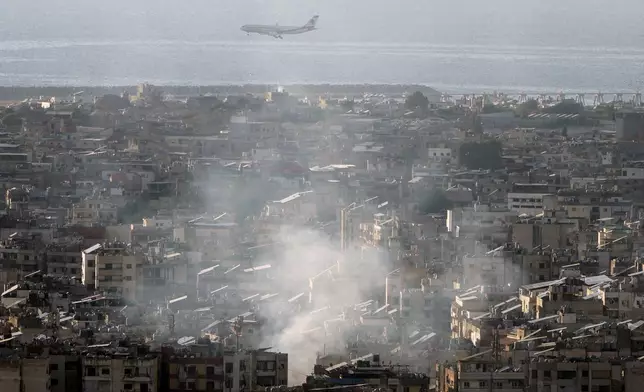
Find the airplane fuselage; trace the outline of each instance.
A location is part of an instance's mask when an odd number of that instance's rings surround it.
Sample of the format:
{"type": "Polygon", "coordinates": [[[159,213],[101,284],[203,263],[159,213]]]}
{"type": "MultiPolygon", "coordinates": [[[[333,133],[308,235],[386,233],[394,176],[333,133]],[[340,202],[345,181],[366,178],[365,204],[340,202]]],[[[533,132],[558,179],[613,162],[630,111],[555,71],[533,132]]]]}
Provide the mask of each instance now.
{"type": "Polygon", "coordinates": [[[257,24],[251,25],[243,25],[240,29],[248,34],[252,33],[271,36],[275,38],[282,38],[283,35],[291,35],[300,34],[316,30],[316,24],[318,19],[317,15],[312,18],[304,26],[290,26],[268,25],[261,25],[257,24]]]}
{"type": "Polygon", "coordinates": [[[315,27],[280,26],[260,25],[245,25],[241,27],[242,31],[249,33],[253,33],[271,35],[279,35],[300,34],[315,30],[315,27]]]}

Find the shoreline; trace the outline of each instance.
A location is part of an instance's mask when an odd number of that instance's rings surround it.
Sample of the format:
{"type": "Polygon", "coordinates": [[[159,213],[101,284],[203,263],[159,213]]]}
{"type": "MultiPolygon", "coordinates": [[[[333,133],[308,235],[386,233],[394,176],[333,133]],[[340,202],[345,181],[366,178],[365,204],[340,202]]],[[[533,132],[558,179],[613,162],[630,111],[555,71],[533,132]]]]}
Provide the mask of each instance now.
{"type": "MultiPolygon", "coordinates": [[[[400,95],[411,92],[420,91],[428,96],[441,96],[440,91],[425,85],[403,84],[286,84],[281,86],[286,91],[295,95],[320,94],[347,95],[360,95],[364,93],[380,93],[390,95],[400,95]]],[[[50,97],[66,97],[83,90],[85,96],[102,96],[106,94],[120,94],[126,91],[131,94],[135,94],[138,86],[65,86],[0,86],[0,100],[19,100],[41,96],[50,97]]],[[[246,84],[244,85],[208,85],[204,86],[190,85],[154,85],[162,90],[166,94],[184,96],[210,94],[243,94],[247,93],[258,94],[274,91],[277,85],[261,84],[246,84]]]]}

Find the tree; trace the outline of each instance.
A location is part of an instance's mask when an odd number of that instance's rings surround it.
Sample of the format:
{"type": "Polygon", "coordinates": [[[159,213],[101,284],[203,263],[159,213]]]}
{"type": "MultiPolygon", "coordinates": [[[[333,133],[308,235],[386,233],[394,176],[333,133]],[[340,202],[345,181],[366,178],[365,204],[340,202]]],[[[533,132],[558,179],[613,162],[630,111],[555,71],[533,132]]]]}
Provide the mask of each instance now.
{"type": "Polygon", "coordinates": [[[351,111],[354,109],[355,104],[354,100],[342,100],[340,103],[341,108],[346,112],[351,111]]]}
{"type": "Polygon", "coordinates": [[[518,105],[516,108],[515,112],[517,116],[521,117],[525,117],[530,114],[538,110],[539,108],[539,102],[533,99],[531,99],[527,101],[518,105]]]}
{"type": "Polygon", "coordinates": [[[111,94],[106,94],[96,100],[95,107],[99,110],[107,112],[117,112],[117,111],[129,108],[131,106],[129,100],[123,97],[117,95],[111,94]]]}
{"type": "Polygon", "coordinates": [[[569,137],[568,136],[568,130],[566,125],[564,125],[562,129],[562,136],[565,138],[569,137]]]}
{"type": "Polygon", "coordinates": [[[444,191],[440,189],[434,189],[424,197],[419,204],[418,208],[420,213],[425,214],[432,214],[439,213],[448,209],[452,208],[452,203],[446,196],[444,191]]]}
{"type": "Polygon", "coordinates": [[[405,103],[405,108],[409,110],[414,110],[419,109],[423,111],[427,111],[429,104],[429,99],[423,94],[418,90],[411,95],[406,98],[405,103]]]}
{"type": "Polygon", "coordinates": [[[154,216],[157,211],[151,207],[149,196],[144,194],[134,199],[119,209],[118,215],[120,223],[130,224],[142,222],[140,221],[146,217],[154,216]]]}
{"type": "Polygon", "coordinates": [[[482,122],[480,118],[476,113],[472,117],[472,121],[471,128],[472,132],[473,132],[478,135],[482,135],[484,131],[482,122]]]}
{"type": "Polygon", "coordinates": [[[469,169],[476,170],[476,169],[491,170],[497,169],[503,166],[502,155],[502,147],[501,143],[495,140],[490,141],[474,142],[468,142],[461,145],[459,151],[459,155],[460,163],[469,169]]]}
{"type": "Polygon", "coordinates": [[[504,111],[503,108],[497,107],[496,105],[488,103],[488,104],[483,105],[481,112],[484,114],[495,113],[503,112],[504,111]]]}
{"type": "Polygon", "coordinates": [[[10,112],[10,113],[1,118],[0,121],[4,126],[9,127],[18,127],[22,125],[22,118],[12,112],[10,112]]]}
{"type": "Polygon", "coordinates": [[[543,110],[544,113],[561,114],[581,114],[585,111],[582,105],[571,99],[567,99],[560,102],[553,106],[548,107],[543,110]]]}

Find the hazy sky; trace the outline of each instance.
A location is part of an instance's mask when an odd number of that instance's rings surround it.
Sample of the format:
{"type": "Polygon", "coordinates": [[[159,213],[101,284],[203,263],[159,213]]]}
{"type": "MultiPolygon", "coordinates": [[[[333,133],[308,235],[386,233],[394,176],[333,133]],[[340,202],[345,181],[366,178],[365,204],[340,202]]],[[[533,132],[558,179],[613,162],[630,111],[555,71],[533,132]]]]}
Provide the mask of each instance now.
{"type": "Polygon", "coordinates": [[[312,14],[320,14],[319,31],[291,39],[302,41],[335,42],[412,42],[435,44],[632,47],[639,47],[644,39],[644,0],[486,0],[208,0],[4,0],[0,17],[0,41],[23,40],[187,40],[191,41],[252,40],[238,30],[240,25],[250,23],[304,24],[312,14]]]}

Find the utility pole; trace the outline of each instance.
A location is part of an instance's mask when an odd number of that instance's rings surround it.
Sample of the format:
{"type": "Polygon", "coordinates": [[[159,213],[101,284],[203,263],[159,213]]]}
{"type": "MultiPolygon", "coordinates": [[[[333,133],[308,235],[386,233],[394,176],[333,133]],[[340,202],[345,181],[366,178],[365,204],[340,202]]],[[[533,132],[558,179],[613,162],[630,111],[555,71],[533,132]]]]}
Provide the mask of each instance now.
{"type": "Polygon", "coordinates": [[[500,342],[498,328],[495,328],[493,334],[493,354],[495,363],[498,367],[500,360],[499,354],[500,348],[500,342]]]}
{"type": "Polygon", "coordinates": [[[258,350],[254,349],[250,351],[250,384],[249,388],[250,392],[254,392],[256,383],[257,367],[257,351],[258,350]]]}

